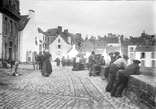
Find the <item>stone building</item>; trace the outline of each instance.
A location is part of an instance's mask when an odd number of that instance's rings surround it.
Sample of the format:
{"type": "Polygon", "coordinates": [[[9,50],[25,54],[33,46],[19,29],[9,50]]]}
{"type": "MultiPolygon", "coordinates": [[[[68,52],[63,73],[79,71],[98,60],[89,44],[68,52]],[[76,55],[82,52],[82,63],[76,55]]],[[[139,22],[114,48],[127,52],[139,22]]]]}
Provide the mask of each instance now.
{"type": "Polygon", "coordinates": [[[18,42],[18,23],[20,19],[19,1],[20,0],[1,0],[0,7],[0,58],[6,59],[10,59],[14,60],[18,59],[18,45],[19,47],[18,42]]]}

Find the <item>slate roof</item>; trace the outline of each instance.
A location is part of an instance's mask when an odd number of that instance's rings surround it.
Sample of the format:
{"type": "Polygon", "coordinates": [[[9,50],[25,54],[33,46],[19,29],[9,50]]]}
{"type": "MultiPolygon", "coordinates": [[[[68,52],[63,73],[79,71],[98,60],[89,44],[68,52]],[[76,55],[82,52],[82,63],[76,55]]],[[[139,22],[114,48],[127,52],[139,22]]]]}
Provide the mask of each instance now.
{"type": "MultiPolygon", "coordinates": [[[[49,36],[50,38],[50,43],[49,41],[50,44],[53,43],[54,40],[60,35],[64,40],[67,44],[71,44],[68,42],[68,37],[72,37],[70,36],[69,36],[62,32],[62,33],[59,34],[54,36],[49,36]]],[[[71,38],[71,40],[72,40],[72,39],[71,38]]]]}
{"type": "Polygon", "coordinates": [[[136,47],[135,51],[140,51],[143,52],[141,51],[148,52],[156,51],[156,46],[140,46],[136,47]]]}
{"type": "Polygon", "coordinates": [[[53,42],[58,36],[59,35],[63,38],[66,43],[69,44],[68,39],[68,37],[71,37],[71,39],[74,43],[80,40],[82,41],[83,39],[75,34],[67,32],[68,33],[63,32],[59,33],[58,28],[53,28],[49,29],[45,32],[44,33],[45,35],[51,37],[50,39],[51,39],[49,43],[53,43],[53,42]]]}
{"type": "Polygon", "coordinates": [[[58,29],[56,28],[50,28],[52,29],[48,29],[45,33],[46,36],[57,36],[58,34],[58,29]]]}
{"type": "Polygon", "coordinates": [[[24,16],[20,16],[19,27],[19,31],[22,31],[24,29],[30,18],[28,18],[28,15],[22,15],[24,16]]]}

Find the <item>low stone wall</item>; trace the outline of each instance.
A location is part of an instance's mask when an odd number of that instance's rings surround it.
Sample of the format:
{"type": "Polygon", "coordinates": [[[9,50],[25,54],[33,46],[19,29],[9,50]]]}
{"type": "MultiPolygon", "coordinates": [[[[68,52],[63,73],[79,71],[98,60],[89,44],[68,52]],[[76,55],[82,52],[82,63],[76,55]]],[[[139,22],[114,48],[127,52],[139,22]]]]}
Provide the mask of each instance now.
{"type": "Polygon", "coordinates": [[[152,109],[155,109],[156,105],[156,87],[155,78],[150,76],[144,75],[131,75],[129,79],[128,85],[126,89],[124,94],[127,96],[136,103],[141,106],[152,109]]]}
{"type": "MultiPolygon", "coordinates": [[[[155,109],[156,107],[156,80],[155,76],[143,75],[131,75],[129,79],[128,85],[126,89],[124,90],[124,94],[131,99],[134,103],[139,105],[142,109],[155,109]]],[[[105,66],[102,66],[101,69],[101,76],[103,76],[105,71],[105,66]]]]}

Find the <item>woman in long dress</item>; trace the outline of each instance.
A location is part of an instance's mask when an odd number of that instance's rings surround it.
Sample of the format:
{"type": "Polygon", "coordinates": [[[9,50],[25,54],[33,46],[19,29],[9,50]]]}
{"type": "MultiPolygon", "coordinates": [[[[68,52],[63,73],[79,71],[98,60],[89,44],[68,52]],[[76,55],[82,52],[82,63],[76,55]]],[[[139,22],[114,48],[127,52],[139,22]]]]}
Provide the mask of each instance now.
{"type": "Polygon", "coordinates": [[[52,66],[50,61],[51,57],[51,54],[47,51],[45,52],[44,53],[43,60],[43,64],[42,75],[45,77],[49,77],[52,72],[52,66]]]}

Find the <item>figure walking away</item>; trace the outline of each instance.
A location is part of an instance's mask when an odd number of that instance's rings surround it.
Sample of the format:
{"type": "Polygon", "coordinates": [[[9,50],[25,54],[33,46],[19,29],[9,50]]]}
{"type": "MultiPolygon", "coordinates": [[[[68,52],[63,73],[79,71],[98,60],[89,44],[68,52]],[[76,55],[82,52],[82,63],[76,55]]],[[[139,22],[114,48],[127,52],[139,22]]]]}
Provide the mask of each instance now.
{"type": "Polygon", "coordinates": [[[43,63],[42,74],[44,77],[49,77],[51,75],[52,71],[52,67],[50,59],[51,59],[51,55],[47,49],[44,53],[43,59],[43,63]]]}

